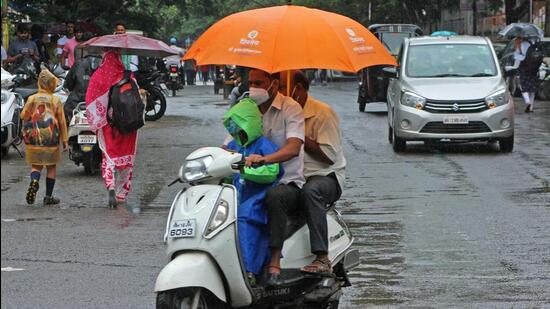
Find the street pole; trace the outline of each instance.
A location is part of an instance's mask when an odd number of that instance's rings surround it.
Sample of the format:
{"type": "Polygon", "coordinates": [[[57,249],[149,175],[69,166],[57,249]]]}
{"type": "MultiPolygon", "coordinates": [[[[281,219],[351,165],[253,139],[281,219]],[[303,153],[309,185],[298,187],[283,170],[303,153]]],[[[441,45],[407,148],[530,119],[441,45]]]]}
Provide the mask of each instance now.
{"type": "Polygon", "coordinates": [[[2,38],[2,44],[4,48],[8,49],[9,43],[9,20],[7,16],[8,16],[8,0],[2,0],[1,6],[2,4],[1,11],[2,19],[1,24],[2,34],[1,32],[2,38]]]}
{"type": "Polygon", "coordinates": [[[529,0],[529,22],[532,23],[533,23],[533,0],[529,0]]]}

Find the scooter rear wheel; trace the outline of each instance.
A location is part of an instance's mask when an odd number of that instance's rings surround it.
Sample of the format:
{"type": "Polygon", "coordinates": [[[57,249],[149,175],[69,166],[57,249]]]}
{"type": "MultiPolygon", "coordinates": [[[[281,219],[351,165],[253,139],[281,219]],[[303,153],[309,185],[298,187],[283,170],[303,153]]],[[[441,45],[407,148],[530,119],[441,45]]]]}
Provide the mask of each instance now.
{"type": "MultiPolygon", "coordinates": [[[[196,291],[197,293],[197,288],[182,288],[160,292],[157,294],[156,309],[168,309],[191,308],[196,291]]],[[[221,301],[213,294],[209,291],[202,288],[198,288],[199,294],[198,304],[197,308],[202,309],[219,309],[230,308],[221,301]]]]}

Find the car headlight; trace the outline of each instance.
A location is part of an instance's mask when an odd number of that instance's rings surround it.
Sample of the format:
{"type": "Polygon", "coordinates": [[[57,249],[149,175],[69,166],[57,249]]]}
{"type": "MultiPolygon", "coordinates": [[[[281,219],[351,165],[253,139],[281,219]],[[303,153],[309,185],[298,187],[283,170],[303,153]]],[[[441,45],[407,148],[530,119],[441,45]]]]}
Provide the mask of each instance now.
{"type": "Polygon", "coordinates": [[[423,109],[424,105],[425,107],[426,100],[425,98],[410,92],[404,92],[401,98],[401,104],[418,109],[423,109]]]}
{"type": "Polygon", "coordinates": [[[507,104],[509,100],[509,95],[506,91],[506,89],[503,89],[499,91],[487,97],[486,97],[485,101],[487,105],[488,108],[490,109],[507,104]]]}
{"type": "Polygon", "coordinates": [[[214,231],[219,227],[227,220],[229,212],[229,206],[228,202],[223,199],[220,199],[209,221],[208,226],[206,232],[206,236],[207,236],[214,231]]]}
{"type": "Polygon", "coordinates": [[[189,182],[197,181],[198,180],[209,177],[207,173],[207,169],[213,161],[213,156],[207,156],[199,158],[192,160],[186,161],[185,169],[183,175],[185,179],[189,182]]]}

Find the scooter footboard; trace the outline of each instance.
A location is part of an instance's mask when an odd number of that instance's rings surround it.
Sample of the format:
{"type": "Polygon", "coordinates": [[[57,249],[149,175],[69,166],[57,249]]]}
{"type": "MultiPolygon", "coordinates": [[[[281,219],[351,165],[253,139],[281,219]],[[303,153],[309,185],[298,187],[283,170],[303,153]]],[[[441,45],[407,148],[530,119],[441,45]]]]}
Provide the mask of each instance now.
{"type": "Polygon", "coordinates": [[[218,268],[213,259],[205,253],[201,252],[188,252],[179,255],[175,258],[162,269],[157,278],[154,291],[157,292],[186,287],[201,287],[207,289],[224,302],[227,302],[223,281],[218,268]]]}

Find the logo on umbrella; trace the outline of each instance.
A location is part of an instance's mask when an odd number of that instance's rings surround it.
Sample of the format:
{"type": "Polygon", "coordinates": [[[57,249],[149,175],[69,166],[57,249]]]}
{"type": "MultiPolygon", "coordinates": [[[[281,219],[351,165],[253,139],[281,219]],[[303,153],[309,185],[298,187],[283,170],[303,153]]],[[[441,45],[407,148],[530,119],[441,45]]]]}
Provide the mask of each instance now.
{"type": "Polygon", "coordinates": [[[259,32],[255,30],[251,31],[247,34],[247,36],[249,38],[242,38],[240,39],[240,43],[241,45],[245,45],[258,46],[260,43],[260,41],[254,39],[258,36],[259,32]]]}
{"type": "Polygon", "coordinates": [[[346,31],[349,36],[349,38],[352,42],[358,44],[366,42],[364,41],[366,40],[362,37],[357,37],[355,32],[353,29],[349,28],[345,28],[346,31]]]}
{"type": "Polygon", "coordinates": [[[259,32],[255,30],[251,31],[248,34],[248,38],[253,39],[254,39],[258,36],[259,32]]]}

